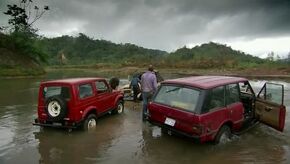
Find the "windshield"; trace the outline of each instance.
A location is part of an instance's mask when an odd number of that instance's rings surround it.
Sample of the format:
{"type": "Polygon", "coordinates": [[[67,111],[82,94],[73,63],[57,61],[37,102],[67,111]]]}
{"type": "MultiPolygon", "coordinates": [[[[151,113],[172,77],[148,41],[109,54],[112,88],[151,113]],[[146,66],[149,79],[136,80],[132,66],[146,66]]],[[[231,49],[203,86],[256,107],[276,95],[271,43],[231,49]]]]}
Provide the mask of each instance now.
{"type": "Polygon", "coordinates": [[[158,92],[153,101],[158,103],[177,108],[193,112],[195,112],[199,97],[200,93],[200,91],[196,89],[183,87],[177,86],[166,85],[162,85],[158,92]]]}

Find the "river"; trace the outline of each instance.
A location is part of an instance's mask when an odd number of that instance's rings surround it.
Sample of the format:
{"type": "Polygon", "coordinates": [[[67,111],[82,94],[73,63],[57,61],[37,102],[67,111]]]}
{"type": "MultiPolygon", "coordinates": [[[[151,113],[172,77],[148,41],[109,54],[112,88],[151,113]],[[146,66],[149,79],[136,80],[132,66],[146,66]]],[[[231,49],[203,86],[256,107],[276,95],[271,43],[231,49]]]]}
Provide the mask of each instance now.
{"type": "Polygon", "coordinates": [[[20,163],[31,164],[39,163],[44,164],[71,163],[75,164],[86,163],[124,163],[128,164],[133,163],[157,164],[164,163],[168,164],[173,163],[203,163],[207,164],[218,163],[290,163],[290,83],[279,80],[251,80],[252,86],[257,90],[266,81],[277,82],[285,85],[285,104],[288,108],[284,132],[280,133],[262,124],[260,124],[244,134],[237,136],[231,141],[223,145],[202,144],[196,143],[183,137],[171,136],[161,133],[160,129],[145,122],[141,122],[141,103],[126,102],[124,113],[120,115],[106,116],[99,118],[96,131],[92,132],[86,132],[78,130],[70,132],[65,130],[53,129],[45,129],[32,125],[32,121],[36,118],[37,106],[38,88],[41,80],[85,76],[103,76],[108,78],[111,76],[105,75],[97,75],[91,71],[87,72],[79,71],[68,71],[58,72],[54,72],[50,72],[44,77],[25,79],[1,79],[0,84],[0,164],[16,164],[20,163]]]}

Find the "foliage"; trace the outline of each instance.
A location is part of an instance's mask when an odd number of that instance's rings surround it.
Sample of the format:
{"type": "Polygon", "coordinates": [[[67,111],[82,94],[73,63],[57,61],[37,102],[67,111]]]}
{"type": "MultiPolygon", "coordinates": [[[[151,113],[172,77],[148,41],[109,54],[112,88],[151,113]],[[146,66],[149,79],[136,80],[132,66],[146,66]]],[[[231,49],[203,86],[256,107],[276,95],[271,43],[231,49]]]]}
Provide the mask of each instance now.
{"type": "Polygon", "coordinates": [[[190,49],[185,47],[179,49],[169,55],[166,59],[168,64],[172,65],[173,67],[206,68],[238,68],[241,66],[248,66],[253,67],[265,62],[264,60],[257,57],[252,56],[239,51],[236,51],[229,47],[221,44],[210,42],[210,43],[199,45],[201,46],[196,46],[190,49]],[[177,61],[183,61],[181,62],[175,62],[177,61]]]}
{"type": "Polygon", "coordinates": [[[57,65],[61,64],[59,58],[60,54],[64,54],[67,60],[67,65],[96,65],[102,63],[114,64],[120,66],[137,66],[142,67],[151,64],[160,67],[186,68],[217,69],[221,69],[225,68],[234,69],[238,69],[257,68],[263,65],[274,63],[280,64],[275,61],[271,61],[271,63],[267,60],[252,56],[243,52],[234,50],[230,47],[217,43],[212,42],[191,48],[183,47],[171,53],[168,53],[164,51],[147,49],[128,43],[124,44],[116,44],[109,41],[94,39],[89,37],[84,34],[80,33],[77,37],[65,36],[54,38],[43,38],[38,42],[44,49],[45,53],[49,55],[48,65],[57,65]]]}
{"type": "Polygon", "coordinates": [[[137,63],[152,62],[163,55],[168,53],[164,51],[147,49],[129,43],[123,44],[116,44],[109,41],[90,38],[84,34],[80,33],[77,37],[65,36],[54,38],[44,38],[39,41],[39,45],[42,46],[45,53],[48,54],[49,59],[48,61],[49,65],[56,65],[61,64],[60,59],[60,55],[64,54],[67,60],[67,64],[85,64],[108,63],[112,63],[128,65],[136,65],[137,63]]]}
{"type": "Polygon", "coordinates": [[[48,6],[44,6],[40,11],[40,7],[34,4],[32,0],[20,0],[19,5],[14,4],[10,5],[10,4],[7,5],[8,9],[4,14],[9,16],[8,24],[9,26],[4,27],[0,28],[4,31],[8,29],[8,35],[1,35],[2,39],[1,40],[0,47],[10,49],[15,52],[19,54],[24,55],[29,57],[36,62],[40,63],[46,61],[46,55],[43,53],[41,48],[37,45],[38,35],[36,34],[37,30],[32,27],[33,23],[35,23],[45,12],[45,11],[49,10],[48,6]]]}
{"type": "Polygon", "coordinates": [[[44,6],[43,9],[40,9],[40,7],[33,3],[33,0],[20,0],[20,1],[19,5],[14,4],[12,5],[8,4],[7,6],[8,8],[6,12],[3,13],[11,18],[8,20],[8,24],[11,25],[4,28],[10,28],[11,31],[16,32],[29,32],[34,33],[37,31],[31,27],[37,20],[41,18],[44,13],[49,10],[49,7],[48,6],[44,6]]]}

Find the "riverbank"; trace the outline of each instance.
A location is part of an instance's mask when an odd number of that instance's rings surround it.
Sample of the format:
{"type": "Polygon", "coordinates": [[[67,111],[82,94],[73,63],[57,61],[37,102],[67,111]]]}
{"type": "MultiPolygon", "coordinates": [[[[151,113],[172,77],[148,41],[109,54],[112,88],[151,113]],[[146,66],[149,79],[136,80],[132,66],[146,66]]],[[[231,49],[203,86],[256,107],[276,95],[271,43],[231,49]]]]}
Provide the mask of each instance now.
{"type": "Polygon", "coordinates": [[[14,49],[9,49],[4,47],[4,48],[0,46],[0,78],[10,78],[29,77],[33,77],[43,75],[46,73],[42,66],[29,56],[28,55],[24,55],[23,52],[20,52],[14,49]]]}
{"type": "Polygon", "coordinates": [[[41,68],[37,69],[33,68],[29,69],[30,68],[22,68],[16,67],[14,68],[0,68],[0,77],[3,78],[21,78],[30,77],[41,76],[45,74],[46,72],[41,68]]]}
{"type": "MultiPolygon", "coordinates": [[[[127,78],[137,72],[143,72],[147,70],[147,66],[139,66],[141,67],[131,66],[114,65],[104,64],[98,64],[94,65],[75,65],[55,66],[51,66],[39,69],[31,69],[18,67],[12,68],[0,68],[0,78],[28,78],[45,75],[46,72],[59,72],[59,73],[68,71],[77,76],[82,76],[82,72],[86,72],[91,74],[94,76],[112,77],[113,76],[127,78]]],[[[272,78],[279,79],[290,79],[290,67],[280,68],[266,68],[268,67],[237,69],[232,69],[228,68],[220,69],[203,69],[181,68],[172,68],[160,67],[162,68],[155,67],[155,69],[159,71],[161,75],[169,78],[173,75],[176,77],[207,75],[239,76],[244,77],[262,79],[272,78]]]]}
{"type": "MultiPolygon", "coordinates": [[[[265,78],[286,79],[290,79],[290,68],[262,68],[240,69],[197,69],[175,68],[160,68],[156,67],[155,69],[159,71],[161,75],[174,75],[179,77],[188,76],[211,75],[235,76],[254,78],[260,78],[258,79],[265,78]]],[[[60,66],[48,67],[45,69],[47,72],[56,71],[82,71],[89,72],[93,73],[97,75],[105,75],[116,76],[126,78],[131,75],[137,72],[143,72],[147,70],[147,67],[121,66],[96,65],[84,66],[75,66],[69,65],[71,66],[60,66]]]]}

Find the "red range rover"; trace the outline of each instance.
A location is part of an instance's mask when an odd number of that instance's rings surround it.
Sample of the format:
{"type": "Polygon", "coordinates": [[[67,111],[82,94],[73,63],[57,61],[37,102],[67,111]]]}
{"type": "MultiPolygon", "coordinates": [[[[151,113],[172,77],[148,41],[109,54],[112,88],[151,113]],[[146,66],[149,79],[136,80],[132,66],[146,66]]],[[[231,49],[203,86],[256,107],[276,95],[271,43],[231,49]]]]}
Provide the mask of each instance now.
{"type": "Polygon", "coordinates": [[[215,143],[223,142],[230,138],[232,133],[237,133],[252,126],[257,122],[261,122],[282,132],[284,127],[286,110],[283,104],[284,98],[284,85],[269,83],[264,84],[257,96],[256,96],[248,80],[244,78],[237,77],[217,76],[196,76],[163,81],[148,107],[148,121],[159,126],[164,130],[173,133],[178,133],[198,140],[201,142],[212,141],[215,143]]]}
{"type": "Polygon", "coordinates": [[[113,90],[104,78],[76,78],[72,79],[66,79],[43,82],[40,84],[38,100],[38,117],[35,121],[34,125],[56,127],[72,128],[81,127],[86,130],[92,129],[96,127],[96,122],[97,118],[109,112],[116,113],[122,113],[124,109],[123,93],[119,91],[113,90]]]}

